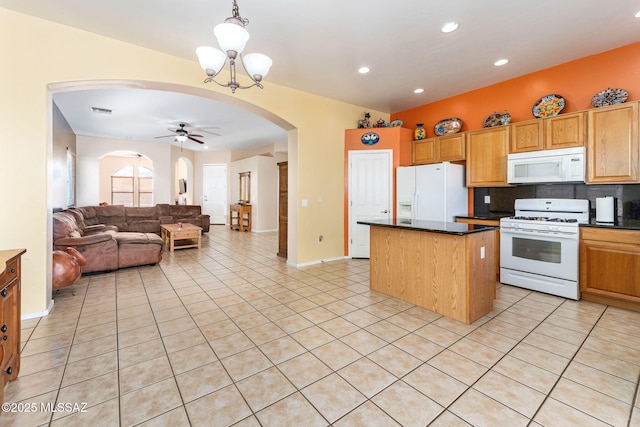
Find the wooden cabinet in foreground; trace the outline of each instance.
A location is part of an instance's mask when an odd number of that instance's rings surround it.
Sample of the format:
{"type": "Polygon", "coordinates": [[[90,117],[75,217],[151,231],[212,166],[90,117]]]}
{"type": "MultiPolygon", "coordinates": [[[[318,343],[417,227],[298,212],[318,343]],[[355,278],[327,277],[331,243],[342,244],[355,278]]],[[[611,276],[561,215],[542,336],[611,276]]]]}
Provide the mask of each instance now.
{"type": "Polygon", "coordinates": [[[515,153],[543,150],[548,150],[565,148],[583,146],[585,142],[585,112],[577,112],[579,113],[564,114],[544,119],[538,119],[515,123],[510,124],[511,130],[509,153],[515,153]]]}
{"type": "Polygon", "coordinates": [[[633,310],[640,311],[640,230],[610,229],[601,228],[581,227],[580,254],[580,288],[583,299],[633,310]]]}
{"type": "Polygon", "coordinates": [[[510,186],[507,182],[507,160],[510,132],[510,126],[501,126],[475,131],[467,132],[466,151],[466,171],[467,187],[491,187],[510,186]]]}
{"type": "Polygon", "coordinates": [[[415,165],[444,162],[464,161],[466,155],[465,148],[466,134],[461,133],[456,134],[413,141],[412,144],[412,164],[415,165]]]}
{"type": "Polygon", "coordinates": [[[599,108],[588,111],[587,153],[587,183],[635,183],[640,182],[639,164],[640,154],[640,145],[638,127],[638,101],[624,104],[599,108]]]}
{"type": "Polygon", "coordinates": [[[0,402],[4,402],[4,388],[7,382],[17,379],[20,367],[20,347],[21,341],[20,337],[21,327],[20,303],[21,281],[21,255],[26,252],[22,249],[18,250],[0,250],[0,288],[0,387],[0,402]]]}

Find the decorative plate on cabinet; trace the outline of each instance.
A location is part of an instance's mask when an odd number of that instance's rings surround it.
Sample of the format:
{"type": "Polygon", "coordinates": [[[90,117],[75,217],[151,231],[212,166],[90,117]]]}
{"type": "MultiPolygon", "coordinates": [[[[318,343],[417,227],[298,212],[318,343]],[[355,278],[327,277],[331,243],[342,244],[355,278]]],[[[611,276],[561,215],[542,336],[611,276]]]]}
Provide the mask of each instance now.
{"type": "Polygon", "coordinates": [[[599,107],[623,103],[627,100],[629,95],[627,91],[623,89],[619,88],[609,88],[594,95],[591,100],[591,104],[595,107],[599,107]]]}
{"type": "Polygon", "coordinates": [[[395,120],[390,123],[389,122],[389,127],[402,127],[403,125],[403,121],[401,120],[395,120]]]}
{"type": "Polygon", "coordinates": [[[539,118],[552,117],[557,115],[561,113],[565,106],[565,100],[562,96],[555,94],[549,94],[539,99],[533,106],[532,111],[534,117],[539,118]]]}
{"type": "Polygon", "coordinates": [[[499,126],[509,124],[511,120],[510,114],[506,110],[502,113],[497,112],[487,116],[483,123],[483,127],[485,128],[499,126]]]}
{"type": "Polygon", "coordinates": [[[457,133],[461,130],[463,123],[461,119],[455,117],[451,117],[453,118],[444,119],[435,124],[434,128],[434,132],[437,136],[441,136],[449,134],[457,133]]]}

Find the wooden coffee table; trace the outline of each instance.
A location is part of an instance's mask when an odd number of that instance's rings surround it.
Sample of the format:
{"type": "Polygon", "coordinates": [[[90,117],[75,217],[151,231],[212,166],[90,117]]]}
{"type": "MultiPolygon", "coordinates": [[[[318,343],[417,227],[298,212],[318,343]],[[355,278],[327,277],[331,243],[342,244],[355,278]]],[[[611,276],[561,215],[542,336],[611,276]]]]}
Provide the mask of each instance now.
{"type": "Polygon", "coordinates": [[[201,249],[201,240],[202,228],[192,224],[185,223],[181,224],[161,224],[161,237],[172,253],[174,249],[193,248],[201,249]]]}

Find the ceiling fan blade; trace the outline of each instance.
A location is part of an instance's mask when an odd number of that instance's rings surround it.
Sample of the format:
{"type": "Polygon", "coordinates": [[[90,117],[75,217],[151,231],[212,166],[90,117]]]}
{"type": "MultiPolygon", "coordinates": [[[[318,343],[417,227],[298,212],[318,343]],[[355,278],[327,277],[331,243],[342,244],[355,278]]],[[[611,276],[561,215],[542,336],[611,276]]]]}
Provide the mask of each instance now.
{"type": "Polygon", "coordinates": [[[205,137],[203,135],[195,134],[191,134],[190,132],[189,136],[201,138],[205,137]]]}
{"type": "Polygon", "coordinates": [[[187,136],[187,138],[200,144],[204,144],[204,142],[194,138],[191,136],[187,136]]]}
{"type": "Polygon", "coordinates": [[[219,129],[219,127],[210,127],[208,128],[197,128],[197,130],[202,132],[218,136],[220,136],[219,134],[212,132],[210,132],[204,129],[219,129]]]}
{"type": "Polygon", "coordinates": [[[160,138],[175,137],[175,135],[167,135],[163,136],[157,136],[153,138],[157,138],[156,139],[160,138]]]}

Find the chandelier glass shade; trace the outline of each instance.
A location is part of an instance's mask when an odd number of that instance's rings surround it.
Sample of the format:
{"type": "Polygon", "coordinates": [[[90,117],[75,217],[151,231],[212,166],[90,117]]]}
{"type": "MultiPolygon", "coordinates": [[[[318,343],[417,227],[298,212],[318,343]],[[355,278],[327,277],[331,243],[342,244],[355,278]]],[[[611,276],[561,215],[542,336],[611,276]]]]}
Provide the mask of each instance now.
{"type": "Polygon", "coordinates": [[[236,1],[234,0],[232,12],[233,16],[227,19],[222,23],[215,26],[214,33],[221,50],[207,46],[200,46],[196,51],[200,65],[208,76],[204,83],[213,82],[221,86],[230,88],[234,94],[236,89],[244,89],[256,86],[263,89],[261,81],[268,73],[273,62],[267,55],[256,53],[248,54],[243,56],[242,53],[250,36],[245,27],[248,23],[247,19],[240,17],[236,1]],[[246,72],[254,83],[247,86],[241,86],[237,80],[235,62],[239,58],[246,72]],[[225,84],[219,82],[214,79],[229,61],[230,80],[225,84]]]}

